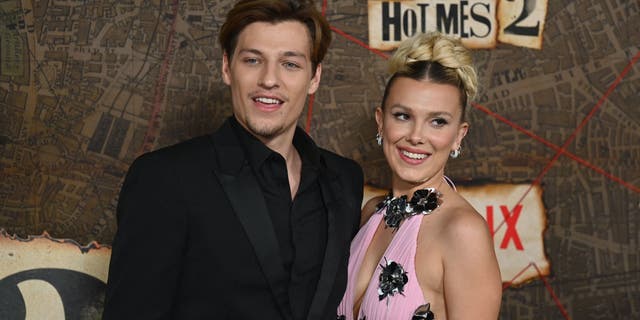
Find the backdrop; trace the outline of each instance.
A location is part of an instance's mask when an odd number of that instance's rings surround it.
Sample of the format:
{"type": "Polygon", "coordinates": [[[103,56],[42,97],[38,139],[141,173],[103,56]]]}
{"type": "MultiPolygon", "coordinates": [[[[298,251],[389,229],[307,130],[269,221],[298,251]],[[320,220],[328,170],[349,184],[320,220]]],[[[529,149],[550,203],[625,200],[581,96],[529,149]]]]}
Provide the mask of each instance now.
{"type": "MultiPolygon", "coordinates": [[[[215,130],[230,113],[229,94],[220,77],[221,51],[216,41],[219,28],[233,0],[210,1],[15,1],[0,1],[0,227],[6,231],[0,234],[0,307],[14,308],[28,288],[20,285],[25,279],[40,279],[53,285],[63,300],[83,305],[78,314],[94,318],[100,309],[100,283],[80,277],[98,298],[74,300],[51,280],[47,268],[55,268],[59,279],[73,279],[60,269],[79,270],[102,282],[108,255],[102,250],[110,243],[116,229],[114,214],[120,187],[129,165],[138,154],[215,130]],[[60,265],[60,260],[69,261],[69,250],[84,258],[95,257],[103,270],[91,273],[91,263],[81,262],[71,268],[60,265]],[[15,244],[35,244],[36,248],[19,249],[15,244]],[[50,250],[55,245],[64,245],[63,254],[50,250]]],[[[535,272],[532,280],[513,286],[506,280],[500,319],[636,319],[640,317],[640,76],[640,3],[635,0],[600,1],[586,0],[555,0],[548,3],[541,50],[498,42],[494,48],[473,50],[481,82],[480,96],[467,115],[472,127],[463,144],[462,156],[449,164],[446,173],[459,183],[527,184],[522,199],[532,188],[540,192],[545,220],[542,237],[549,268],[545,273],[532,263],[522,269],[535,272]]],[[[386,58],[391,53],[369,49],[368,8],[366,0],[317,1],[332,26],[334,39],[324,63],[321,88],[309,102],[300,123],[320,145],[355,160],[363,166],[369,186],[387,189],[390,175],[382,153],[373,140],[376,130],[373,112],[381,98],[386,78],[386,58]]],[[[504,0],[529,4],[536,1],[504,0]]]]}

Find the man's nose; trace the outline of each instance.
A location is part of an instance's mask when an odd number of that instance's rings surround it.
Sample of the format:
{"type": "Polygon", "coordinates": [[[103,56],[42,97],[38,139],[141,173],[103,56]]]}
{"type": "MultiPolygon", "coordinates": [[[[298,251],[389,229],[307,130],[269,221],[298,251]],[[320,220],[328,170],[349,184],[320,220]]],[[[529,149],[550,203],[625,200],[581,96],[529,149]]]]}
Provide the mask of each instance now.
{"type": "Polygon", "coordinates": [[[279,76],[278,72],[277,65],[270,63],[265,64],[260,76],[259,85],[266,88],[271,88],[279,86],[279,76]]]}

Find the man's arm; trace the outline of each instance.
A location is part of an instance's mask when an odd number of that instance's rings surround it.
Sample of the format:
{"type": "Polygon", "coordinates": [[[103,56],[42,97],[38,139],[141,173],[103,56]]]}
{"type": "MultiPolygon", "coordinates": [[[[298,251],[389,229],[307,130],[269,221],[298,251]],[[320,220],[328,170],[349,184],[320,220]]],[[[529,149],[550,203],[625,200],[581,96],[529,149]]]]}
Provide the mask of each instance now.
{"type": "Polygon", "coordinates": [[[354,221],[352,224],[352,230],[351,237],[353,238],[359,230],[361,218],[361,205],[363,200],[364,190],[364,176],[362,168],[353,160],[349,160],[351,168],[347,172],[351,173],[351,177],[349,182],[350,186],[350,190],[352,194],[353,198],[352,198],[355,216],[353,217],[354,221]]]}
{"type": "Polygon", "coordinates": [[[186,231],[186,221],[185,204],[181,202],[181,194],[175,169],[168,159],[162,159],[160,153],[154,153],[138,158],[130,168],[122,188],[117,209],[118,228],[113,243],[105,301],[104,319],[170,319],[175,296],[178,289],[186,231]]]}

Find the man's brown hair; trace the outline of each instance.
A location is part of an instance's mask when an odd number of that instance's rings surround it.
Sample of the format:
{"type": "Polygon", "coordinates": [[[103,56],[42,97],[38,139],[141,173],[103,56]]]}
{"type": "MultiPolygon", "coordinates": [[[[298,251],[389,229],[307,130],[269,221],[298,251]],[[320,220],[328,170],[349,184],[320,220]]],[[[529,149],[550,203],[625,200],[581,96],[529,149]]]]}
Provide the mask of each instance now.
{"type": "Polygon", "coordinates": [[[242,0],[237,2],[227,15],[226,20],[220,31],[218,39],[221,46],[228,58],[230,62],[237,45],[237,38],[244,28],[250,24],[256,22],[278,23],[288,21],[297,21],[305,25],[308,29],[311,40],[311,48],[310,57],[314,74],[318,64],[322,61],[331,41],[331,31],[328,23],[324,17],[317,11],[312,1],[278,0],[242,0]]]}

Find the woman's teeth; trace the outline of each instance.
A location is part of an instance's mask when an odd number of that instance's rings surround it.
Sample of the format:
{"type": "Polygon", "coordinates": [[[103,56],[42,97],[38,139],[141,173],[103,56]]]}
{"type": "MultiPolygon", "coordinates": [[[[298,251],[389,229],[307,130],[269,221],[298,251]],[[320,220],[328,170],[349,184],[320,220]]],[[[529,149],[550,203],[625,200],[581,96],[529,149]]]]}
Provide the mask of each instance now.
{"type": "Polygon", "coordinates": [[[402,154],[409,158],[417,160],[419,160],[423,159],[427,157],[427,154],[425,154],[413,153],[405,150],[401,150],[402,154]]]}

